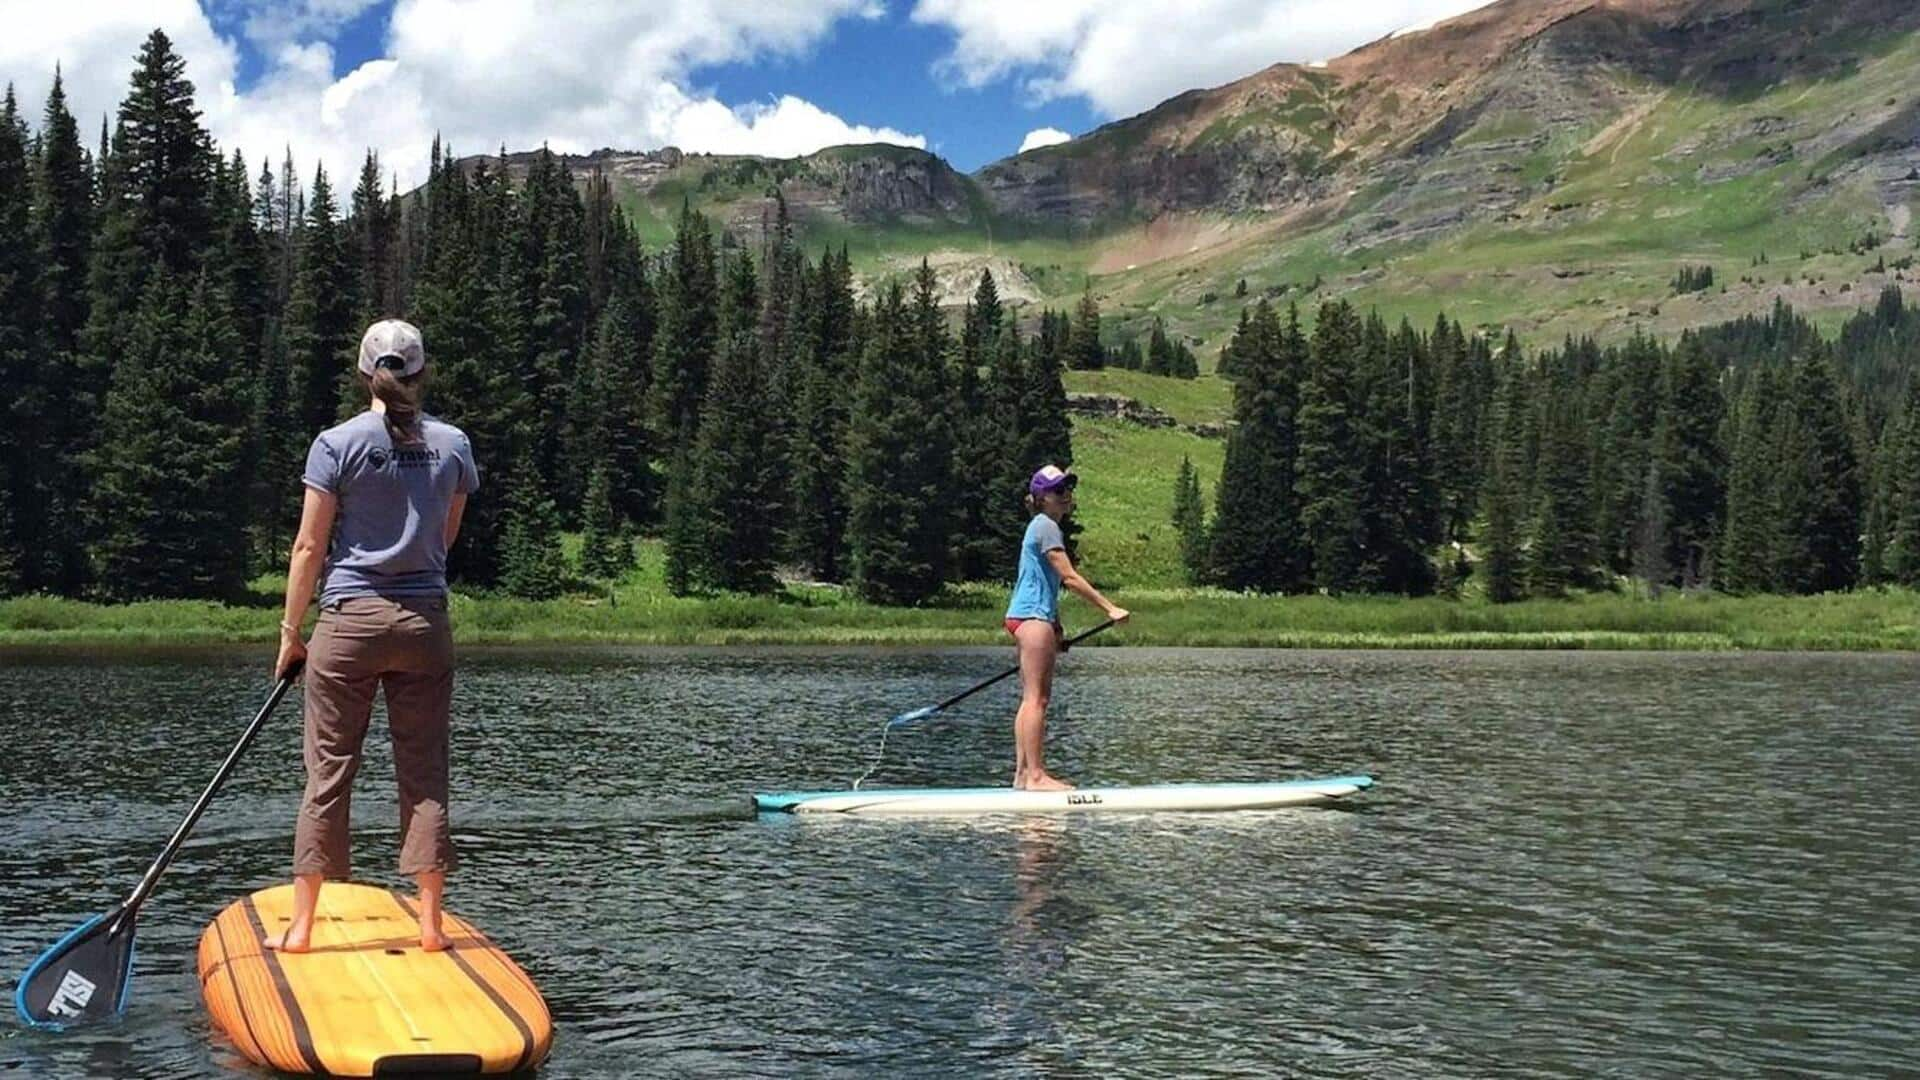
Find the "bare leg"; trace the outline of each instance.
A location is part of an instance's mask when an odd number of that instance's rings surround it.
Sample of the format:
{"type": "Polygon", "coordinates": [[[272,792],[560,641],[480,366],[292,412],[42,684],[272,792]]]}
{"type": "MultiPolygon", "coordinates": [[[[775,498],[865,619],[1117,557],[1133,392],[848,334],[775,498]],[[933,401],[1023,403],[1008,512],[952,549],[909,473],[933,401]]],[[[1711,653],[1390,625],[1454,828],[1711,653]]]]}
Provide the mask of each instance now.
{"type": "Polygon", "coordinates": [[[424,951],[431,952],[441,951],[449,947],[450,941],[442,929],[442,899],[444,888],[444,871],[425,871],[414,876],[419,889],[419,921],[421,946],[424,951]]]}
{"type": "Polygon", "coordinates": [[[316,873],[296,875],[294,882],[294,911],[288,927],[279,933],[268,936],[263,943],[267,949],[289,953],[304,953],[309,950],[313,923],[323,876],[316,873]]]}
{"type": "Polygon", "coordinates": [[[1016,762],[1013,784],[1015,788],[1027,790],[1065,790],[1073,786],[1050,775],[1044,765],[1045,721],[1058,645],[1052,625],[1040,620],[1029,620],[1021,624],[1018,634],[1023,691],[1021,704],[1015,722],[1016,762]]]}

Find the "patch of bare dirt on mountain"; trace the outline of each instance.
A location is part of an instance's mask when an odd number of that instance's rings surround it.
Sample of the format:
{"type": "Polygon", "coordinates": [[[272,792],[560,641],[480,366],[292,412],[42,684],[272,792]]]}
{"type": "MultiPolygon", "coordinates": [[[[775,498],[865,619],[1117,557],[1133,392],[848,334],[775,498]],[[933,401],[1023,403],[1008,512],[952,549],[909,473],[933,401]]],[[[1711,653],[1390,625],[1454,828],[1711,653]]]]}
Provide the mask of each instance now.
{"type": "MultiPolygon", "coordinates": [[[[1018,264],[1008,258],[961,251],[944,250],[930,253],[925,257],[935,276],[937,302],[941,307],[958,308],[971,301],[983,271],[991,271],[1001,303],[1012,306],[1022,306],[1040,302],[1042,293],[1018,264]]],[[[883,261],[881,269],[875,274],[855,277],[854,292],[857,299],[869,300],[879,285],[890,279],[910,277],[919,267],[920,257],[890,256],[883,261]]]]}
{"type": "Polygon", "coordinates": [[[1651,112],[1668,98],[1670,91],[1664,90],[1628,110],[1592,137],[1582,148],[1582,155],[1591,158],[1611,145],[1610,164],[1616,161],[1619,149],[1637,132],[1651,112]]]}
{"type": "Polygon", "coordinates": [[[1117,273],[1156,263],[1169,258],[1195,253],[1218,246],[1259,227],[1207,215],[1168,213],[1159,216],[1145,225],[1102,241],[1089,268],[1092,274],[1117,273]]]}

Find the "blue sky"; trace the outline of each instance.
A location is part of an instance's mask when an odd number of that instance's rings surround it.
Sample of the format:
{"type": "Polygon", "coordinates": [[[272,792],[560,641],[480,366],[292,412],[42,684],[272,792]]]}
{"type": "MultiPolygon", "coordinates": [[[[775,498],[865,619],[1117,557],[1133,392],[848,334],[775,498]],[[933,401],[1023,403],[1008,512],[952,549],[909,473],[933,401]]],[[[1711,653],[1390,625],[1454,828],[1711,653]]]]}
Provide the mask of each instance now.
{"type": "Polygon", "coordinates": [[[371,148],[403,186],[422,179],[435,135],[461,154],[549,145],[564,152],[679,146],[686,151],[794,156],[839,143],[881,141],[927,147],[966,172],[1042,141],[1058,141],[1138,112],[1189,88],[1223,84],[1280,61],[1309,62],[1338,55],[1379,36],[1471,10],[1484,0],[1036,0],[643,0],[589,4],[580,0],[149,0],[59,5],[37,0],[0,0],[0,77],[15,84],[29,116],[37,116],[56,63],[62,67],[72,108],[89,131],[117,107],[141,40],[158,25],[186,59],[204,121],[224,149],[275,162],[290,149],[303,175],[318,162],[336,176],[352,171],[371,148]]]}
{"type": "MultiPolygon", "coordinates": [[[[1046,127],[1078,135],[1104,122],[1083,96],[1036,101],[1011,80],[1000,80],[976,87],[943,85],[930,73],[952,46],[953,34],[941,28],[914,24],[903,7],[876,18],[839,21],[819,44],[803,56],[774,56],[690,68],[689,79],[695,88],[730,103],[775,99],[784,94],[796,95],[842,117],[862,123],[925,134],[929,148],[966,172],[1015,152],[1028,132],[1046,127]]],[[[385,0],[366,9],[329,36],[334,50],[332,73],[337,78],[385,54],[385,31],[394,0],[385,0]]],[[[212,4],[208,13],[215,31],[243,42],[235,86],[244,94],[270,69],[262,49],[245,44],[246,11],[212,4]]],[[[617,149],[646,149],[629,143],[617,149]]]]}

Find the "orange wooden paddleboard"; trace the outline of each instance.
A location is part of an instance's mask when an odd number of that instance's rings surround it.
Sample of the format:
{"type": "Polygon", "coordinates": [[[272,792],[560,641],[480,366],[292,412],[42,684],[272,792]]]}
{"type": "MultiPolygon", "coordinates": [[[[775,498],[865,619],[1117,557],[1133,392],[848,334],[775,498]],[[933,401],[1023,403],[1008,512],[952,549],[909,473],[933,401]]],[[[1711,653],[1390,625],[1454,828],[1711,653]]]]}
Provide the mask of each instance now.
{"type": "Polygon", "coordinates": [[[449,912],[442,925],[453,945],[433,954],[420,949],[413,901],[388,890],[366,885],[330,882],[323,886],[309,953],[281,954],[263,948],[262,938],[287,926],[294,896],[291,884],[265,889],[227,906],[203,932],[197,966],[203,995],[213,1022],[249,1060],[284,1072],[359,1077],[405,1072],[506,1073],[533,1069],[546,1058],[552,1043],[551,1017],[542,996],[524,971],[475,927],[449,912]]]}

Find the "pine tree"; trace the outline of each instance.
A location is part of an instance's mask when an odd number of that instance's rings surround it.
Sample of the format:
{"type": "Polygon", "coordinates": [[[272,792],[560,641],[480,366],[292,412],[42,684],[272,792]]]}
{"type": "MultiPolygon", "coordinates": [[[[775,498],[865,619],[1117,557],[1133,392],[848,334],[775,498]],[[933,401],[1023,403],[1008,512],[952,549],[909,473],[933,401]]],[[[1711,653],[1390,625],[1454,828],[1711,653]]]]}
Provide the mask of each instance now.
{"type": "MultiPolygon", "coordinates": [[[[1048,463],[1067,469],[1072,462],[1071,423],[1067,413],[1064,379],[1071,335],[1070,320],[1062,313],[1042,312],[1040,331],[1031,341],[1030,354],[1024,365],[1025,383],[1019,413],[1023,428],[1017,441],[1021,465],[1017,489],[1023,496],[1032,473],[1048,463]]],[[[1071,514],[1060,523],[1069,557],[1078,559],[1078,537],[1083,528],[1071,514]]],[[[1022,519],[1020,528],[1024,531],[1027,519],[1022,519]]]]}
{"type": "Polygon", "coordinates": [[[1524,599],[1522,536],[1525,496],[1522,476],[1524,457],[1527,402],[1523,361],[1510,352],[1502,366],[1488,419],[1488,474],[1482,487],[1485,523],[1481,538],[1485,595],[1496,604],[1524,599]]]}
{"type": "Polygon", "coordinates": [[[1920,370],[1916,370],[1909,378],[1903,409],[1887,438],[1888,453],[1886,512],[1888,521],[1884,560],[1886,577],[1890,582],[1911,588],[1920,586],[1920,370]]]}
{"type": "Polygon", "coordinates": [[[1172,523],[1180,545],[1181,562],[1187,584],[1202,584],[1207,578],[1207,537],[1203,499],[1196,472],[1189,456],[1184,456],[1176,480],[1172,511],[1172,523]]]}
{"type": "Polygon", "coordinates": [[[925,433],[939,428],[938,413],[944,403],[937,357],[926,355],[914,310],[909,309],[897,283],[889,287],[873,312],[873,326],[861,364],[849,442],[850,510],[848,532],[855,588],[866,601],[887,604],[917,604],[934,596],[944,584],[946,536],[945,508],[937,503],[949,462],[941,458],[938,437],[930,441],[925,433]]]}
{"type": "Polygon", "coordinates": [[[584,500],[581,560],[581,571],[585,576],[595,578],[619,578],[631,565],[631,548],[624,548],[622,532],[614,514],[608,470],[605,465],[596,465],[590,472],[584,500]]]}
{"type": "Polygon", "coordinates": [[[464,172],[443,160],[428,183],[424,212],[435,223],[422,249],[411,320],[421,329],[432,367],[427,410],[461,428],[468,436],[482,473],[483,493],[469,502],[457,543],[449,555],[449,572],[456,580],[485,586],[499,582],[502,572],[504,528],[510,488],[488,481],[489,477],[516,478],[526,446],[534,436],[533,405],[523,380],[522,328],[515,305],[500,301],[504,288],[499,220],[491,215],[485,201],[498,193],[482,186],[479,170],[471,187],[464,172]]]}
{"type": "Polygon", "coordinates": [[[1435,397],[1430,444],[1440,539],[1457,544],[1466,540],[1479,503],[1483,436],[1480,430],[1486,391],[1474,364],[1474,352],[1458,326],[1440,315],[1428,339],[1435,384],[1435,397]]]}
{"type": "Polygon", "coordinates": [[[695,587],[697,575],[705,560],[703,527],[706,521],[694,502],[694,451],[689,447],[675,452],[669,464],[663,511],[665,522],[664,548],[665,562],[665,584],[674,596],[688,596],[695,587]]]}
{"type": "Polygon", "coordinates": [[[717,273],[709,225],[704,216],[683,205],[669,261],[658,278],[658,329],[656,333],[651,402],[655,426],[669,447],[690,449],[697,429],[699,405],[704,398],[716,338],[717,302],[717,273]]]}
{"type": "Polygon", "coordinates": [[[1099,306],[1089,290],[1084,292],[1077,306],[1067,347],[1069,367],[1079,370],[1097,369],[1104,366],[1105,354],[1101,342],[1101,320],[1099,306]]]}
{"type": "Polygon", "coordinates": [[[41,290],[41,309],[48,348],[57,354],[74,352],[88,312],[87,271],[92,245],[92,205],[94,176],[78,135],[77,124],[68,109],[59,70],[48,97],[40,135],[42,147],[34,187],[33,227],[41,290]]]}
{"type": "Polygon", "coordinates": [[[1867,503],[1863,516],[1863,531],[1861,555],[1860,584],[1870,586],[1887,584],[1886,557],[1889,525],[1888,506],[1891,493],[1889,471],[1891,464],[1890,428],[1874,446],[1864,478],[1864,489],[1867,493],[1867,503]]]}
{"type": "Polygon", "coordinates": [[[1862,485],[1856,452],[1830,361],[1823,351],[1803,357],[1794,366],[1789,399],[1802,440],[1785,445],[1780,474],[1784,483],[1799,485],[1801,497],[1791,501],[1781,520],[1784,527],[1804,537],[1804,561],[1792,558],[1781,568],[1780,586],[1795,592],[1825,592],[1851,588],[1858,578],[1860,549],[1862,485]],[[1794,506],[1803,508],[1803,514],[1791,513],[1794,506]]]}
{"type": "Polygon", "coordinates": [[[963,581],[994,579],[1005,576],[1008,549],[1000,519],[1006,515],[1000,504],[1009,498],[1004,483],[1005,432],[1018,426],[1003,426],[989,398],[990,382],[984,371],[998,349],[1003,327],[1003,311],[991,273],[985,270],[965,311],[953,383],[953,403],[949,410],[955,424],[954,475],[955,479],[953,577],[963,581]]]}
{"type": "MultiPolygon", "coordinates": [[[[536,401],[564,395],[587,369],[579,362],[587,327],[589,288],[583,257],[583,208],[568,170],[544,145],[537,154],[520,201],[524,209],[526,254],[532,300],[528,327],[531,361],[527,375],[536,401]]],[[[576,521],[585,482],[585,470],[565,465],[569,449],[581,447],[591,436],[580,424],[592,419],[570,410],[532,446],[540,473],[550,486],[564,521],[576,521]]]]}
{"type": "Polygon", "coordinates": [[[1776,424],[1779,390],[1774,368],[1761,369],[1747,384],[1735,411],[1730,452],[1726,523],[1715,554],[1715,589],[1734,595],[1768,592],[1774,588],[1773,574],[1778,524],[1775,502],[1775,448],[1768,437],[1776,424]]]}
{"type": "Polygon", "coordinates": [[[653,474],[649,439],[644,408],[648,384],[648,357],[640,342],[639,323],[629,299],[616,290],[601,316],[587,363],[593,376],[598,426],[588,460],[601,462],[607,474],[609,495],[616,520],[631,526],[652,520],[659,490],[653,474]]]}
{"type": "Polygon", "coordinates": [[[1634,563],[1636,523],[1640,521],[1645,479],[1654,449],[1665,355],[1658,343],[1637,333],[1620,351],[1601,380],[1607,409],[1596,443],[1592,489],[1595,505],[1595,538],[1603,561],[1616,573],[1629,573],[1634,563]]]}
{"type": "Polygon", "coordinates": [[[699,428],[689,511],[702,516],[702,544],[696,577],[714,588],[748,592],[771,592],[776,584],[773,573],[778,540],[777,523],[783,492],[773,423],[767,406],[770,392],[757,331],[757,286],[750,259],[742,255],[730,260],[723,323],[724,346],[713,370],[699,428]]]}
{"type": "Polygon", "coordinates": [[[1713,546],[1724,511],[1725,455],[1719,439],[1725,410],[1717,367],[1696,334],[1684,334],[1668,364],[1661,402],[1659,455],[1672,544],[1668,557],[1683,587],[1702,583],[1708,572],[1706,556],[1713,546]]]}
{"type": "Polygon", "coordinates": [[[539,479],[530,461],[522,461],[509,485],[501,551],[500,585],[508,594],[525,599],[540,600],[553,598],[565,591],[568,582],[565,558],[560,548],[557,512],[541,487],[539,479]]]}
{"type": "Polygon", "coordinates": [[[357,295],[361,303],[358,321],[364,324],[385,318],[399,317],[403,310],[398,289],[397,274],[400,252],[399,219],[392,214],[384,196],[378,155],[369,149],[351,198],[351,251],[358,281],[357,295]]]}
{"type": "Polygon", "coordinates": [[[307,215],[299,230],[297,268],[286,315],[286,338],[294,391],[294,411],[300,429],[309,437],[333,425],[343,410],[343,402],[356,400],[350,380],[356,360],[358,337],[354,323],[357,306],[354,272],[323,166],[316,173],[307,215]]]}
{"type": "MultiPolygon", "coordinates": [[[[1232,342],[1239,339],[1246,333],[1250,314],[1250,308],[1243,306],[1240,311],[1238,322],[1234,334],[1229,338],[1229,342],[1221,348],[1216,362],[1215,373],[1221,377],[1231,379],[1237,377],[1239,372],[1238,361],[1232,347],[1232,342]]],[[[1164,338],[1164,329],[1159,326],[1159,321],[1156,317],[1156,328],[1160,329],[1161,337],[1164,338]]],[[[1142,368],[1146,368],[1147,364],[1143,363],[1142,368]]]]}
{"type": "Polygon", "coordinates": [[[1352,379],[1365,363],[1364,331],[1352,306],[1342,301],[1322,305],[1301,385],[1298,419],[1298,497],[1306,544],[1311,552],[1313,583],[1318,588],[1335,595],[1358,587],[1364,530],[1359,497],[1363,481],[1361,448],[1355,428],[1356,392],[1352,379]]]}
{"type": "Polygon", "coordinates": [[[94,513],[102,527],[94,551],[100,594],[114,600],[175,597],[233,599],[243,590],[247,571],[246,501],[232,497],[233,485],[246,490],[245,433],[236,405],[247,400],[246,370],[231,363],[239,342],[225,295],[203,276],[187,294],[160,270],[152,275],[136,316],[130,351],[115,371],[105,413],[103,445],[113,448],[97,462],[94,513]]]}
{"type": "MultiPolygon", "coordinates": [[[[1150,334],[1144,370],[1147,374],[1168,375],[1172,373],[1175,362],[1173,345],[1166,332],[1164,320],[1156,315],[1150,334]]],[[[1233,371],[1222,373],[1237,375],[1239,370],[1237,357],[1233,371]]],[[[1242,326],[1245,321],[1243,310],[1242,326]]]]}
{"type": "Polygon", "coordinates": [[[1067,412],[1063,375],[1066,335],[1062,329],[1065,319],[1050,312],[1043,314],[1041,332],[1032,342],[1024,368],[1024,380],[1019,412],[1021,423],[1019,443],[1020,470],[1024,478],[1049,462],[1066,468],[1072,462],[1071,427],[1067,412]]]}
{"type": "Polygon", "coordinates": [[[795,386],[788,456],[792,466],[790,514],[785,543],[789,555],[823,581],[839,581],[844,575],[848,495],[845,484],[846,448],[850,419],[849,384],[856,381],[854,317],[850,264],[843,248],[841,253],[824,252],[810,287],[811,302],[805,312],[790,383],[795,386]]]}
{"type": "Polygon", "coordinates": [[[983,420],[994,436],[994,461],[985,471],[991,477],[985,516],[986,543],[992,546],[987,562],[990,577],[1008,581],[1017,573],[1017,547],[1030,520],[1023,500],[1034,468],[1027,467],[1022,434],[1028,426],[1022,411],[1025,403],[1027,376],[1025,365],[1026,347],[1010,319],[991,348],[989,368],[983,394],[983,420]],[[1007,444],[1011,432],[1013,447],[1007,444]]]}
{"type": "Polygon", "coordinates": [[[1302,528],[1299,495],[1304,480],[1299,474],[1299,385],[1308,363],[1308,344],[1300,329],[1297,308],[1290,308],[1284,327],[1264,300],[1231,345],[1240,371],[1234,385],[1234,426],[1229,433],[1206,562],[1209,576],[1228,588],[1269,592],[1299,591],[1310,577],[1309,551],[1302,528]]]}
{"type": "Polygon", "coordinates": [[[12,436],[0,446],[0,502],[7,506],[0,517],[0,597],[16,592],[32,575],[26,567],[33,542],[45,528],[17,520],[37,509],[39,484],[35,484],[32,458],[39,443],[33,437],[44,403],[39,399],[37,366],[33,361],[33,346],[41,331],[39,288],[33,257],[26,129],[19,117],[13,89],[9,83],[0,112],[0,386],[6,386],[8,395],[3,415],[12,436]]]}
{"type": "MultiPolygon", "coordinates": [[[[73,359],[60,373],[63,385],[48,395],[58,408],[54,441],[64,446],[67,461],[91,460],[106,429],[103,396],[133,344],[148,278],[159,272],[180,282],[192,281],[211,236],[210,190],[215,158],[210,137],[200,124],[185,66],[166,35],[157,29],[145,39],[113,132],[111,149],[101,151],[97,222],[88,264],[86,318],[73,359]]],[[[82,553],[104,541],[77,523],[99,521],[83,513],[81,503],[91,500],[88,479],[74,473],[61,482],[62,504],[50,512],[71,531],[60,540],[59,590],[72,594],[80,589],[92,570],[82,553]]]]}
{"type": "Polygon", "coordinates": [[[237,150],[228,167],[218,170],[213,201],[214,234],[205,263],[215,285],[225,291],[243,343],[243,356],[257,356],[267,335],[268,314],[277,312],[267,279],[268,253],[255,228],[255,213],[243,156],[237,150]]]}
{"type": "Polygon", "coordinates": [[[155,29],[143,44],[127,97],[121,105],[112,161],[121,178],[136,240],[155,267],[179,276],[196,268],[211,232],[210,183],[216,159],[208,132],[200,125],[193,84],[185,77],[185,60],[176,53],[166,33],[155,29]]]}
{"type": "Polygon", "coordinates": [[[1560,597],[1570,589],[1591,587],[1595,582],[1592,572],[1596,554],[1589,486],[1591,473],[1583,438],[1584,422],[1574,381],[1564,357],[1553,363],[1543,375],[1543,392],[1540,407],[1540,452],[1527,571],[1528,590],[1535,595],[1560,597]]]}
{"type": "Polygon", "coordinates": [[[1368,319],[1364,338],[1366,363],[1362,371],[1361,403],[1354,429],[1361,450],[1364,482],[1359,508],[1364,538],[1355,585],[1365,591],[1422,595],[1432,592],[1436,579],[1426,551],[1437,541],[1438,515],[1428,463],[1428,426],[1432,389],[1426,350],[1417,333],[1405,321],[1390,337],[1378,316],[1368,319]]]}

